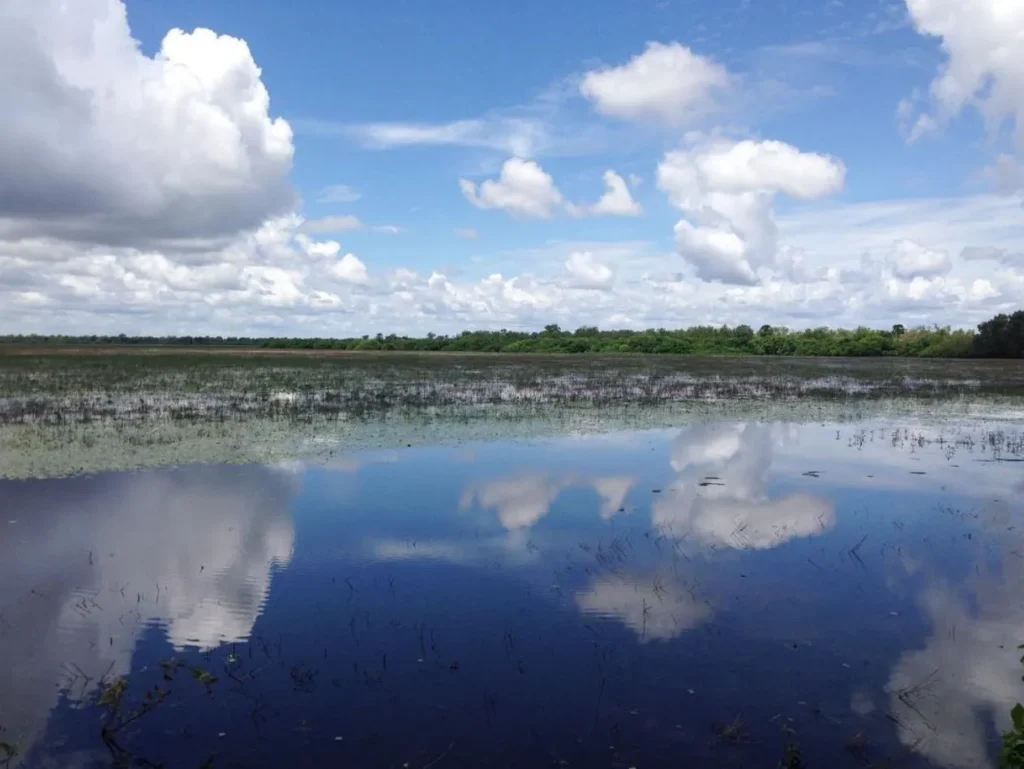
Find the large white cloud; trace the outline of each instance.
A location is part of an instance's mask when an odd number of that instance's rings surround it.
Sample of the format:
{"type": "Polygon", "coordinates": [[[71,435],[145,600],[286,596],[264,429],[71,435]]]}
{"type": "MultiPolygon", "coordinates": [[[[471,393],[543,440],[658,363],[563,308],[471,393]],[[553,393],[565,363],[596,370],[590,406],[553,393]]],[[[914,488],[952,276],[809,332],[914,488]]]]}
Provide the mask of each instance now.
{"type": "Polygon", "coordinates": [[[602,175],[606,190],[596,203],[585,205],[569,205],[569,212],[575,216],[599,216],[603,215],[616,216],[638,216],[642,214],[642,207],[634,200],[625,180],[613,170],[608,170],[602,175]]]}
{"type": "Polygon", "coordinates": [[[782,193],[804,201],[824,197],[842,189],[846,170],[841,162],[827,155],[802,152],[790,145],[778,141],[730,140],[691,136],[684,148],[667,153],[658,167],[658,185],[686,216],[675,227],[676,244],[681,255],[696,268],[699,278],[741,285],[755,285],[760,279],[759,268],[778,266],[779,246],[774,211],[775,194],[782,193]]]}
{"type": "Polygon", "coordinates": [[[288,179],[293,152],[291,127],[284,120],[271,118],[268,94],[246,42],[201,28],[190,33],[171,29],[154,58],[145,56],[131,36],[122,0],[39,0],[29,3],[4,1],[0,14],[0,98],[5,116],[0,123],[0,237],[55,236],[101,244],[139,246],[156,242],[218,238],[258,226],[268,217],[284,212],[294,203],[288,179]]]}
{"type": "Polygon", "coordinates": [[[948,274],[952,267],[952,262],[948,252],[930,249],[918,243],[908,240],[901,240],[895,244],[890,257],[890,262],[893,273],[900,278],[908,280],[919,277],[932,277],[948,274]]]}
{"type": "Polygon", "coordinates": [[[607,289],[612,285],[614,278],[614,272],[606,265],[596,261],[592,253],[585,251],[577,251],[570,254],[565,263],[566,272],[570,275],[573,281],[573,285],[582,288],[607,289]]]}
{"type": "Polygon", "coordinates": [[[730,75],[724,67],[676,42],[666,44],[651,41],[642,53],[634,57],[624,65],[589,71],[581,78],[580,89],[581,94],[593,102],[597,110],[607,115],[634,120],[652,120],[669,124],[681,124],[699,117],[715,107],[715,97],[730,86],[730,75]]]}
{"type": "MultiPolygon", "coordinates": [[[[969,106],[978,107],[993,133],[997,133],[1008,119],[1013,129],[1018,152],[1024,152],[1024,56],[1019,55],[1024,45],[1024,4],[1013,0],[906,0],[907,10],[916,30],[923,35],[939,38],[946,59],[930,87],[931,109],[919,115],[911,130],[912,139],[940,126],[969,106]]],[[[1020,189],[1024,184],[1024,174],[1020,173],[1019,160],[1003,155],[993,166],[992,171],[1000,185],[1008,189],[1020,189]]]]}
{"type": "Polygon", "coordinates": [[[459,185],[462,193],[471,204],[478,208],[503,210],[513,215],[537,218],[550,218],[563,204],[563,196],[556,186],[551,175],[544,171],[536,162],[514,157],[503,162],[498,180],[486,180],[479,185],[467,179],[459,179],[459,185]]]}

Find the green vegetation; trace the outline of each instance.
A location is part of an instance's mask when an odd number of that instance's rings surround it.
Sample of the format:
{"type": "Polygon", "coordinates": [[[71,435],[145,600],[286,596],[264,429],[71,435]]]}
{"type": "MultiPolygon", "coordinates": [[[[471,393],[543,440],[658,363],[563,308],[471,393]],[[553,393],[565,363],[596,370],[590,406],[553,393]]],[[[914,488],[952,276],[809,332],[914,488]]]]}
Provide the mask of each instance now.
{"type": "Polygon", "coordinates": [[[1011,710],[1012,727],[1002,734],[1001,766],[1011,769],[1024,769],[1024,707],[1019,703],[1011,710]]]}
{"type": "Polygon", "coordinates": [[[954,358],[965,357],[1024,358],[1024,309],[1009,316],[1000,315],[980,325],[977,332],[936,327],[907,329],[900,323],[885,331],[863,327],[852,330],[821,328],[796,331],[764,325],[756,331],[746,324],[734,327],[697,326],[685,329],[612,330],[602,331],[590,326],[567,331],[552,323],[539,332],[508,331],[468,331],[452,336],[429,334],[424,338],[380,334],[349,339],[303,338],[105,336],[2,336],[0,343],[27,345],[113,345],[229,347],[363,351],[465,352],[511,353],[562,353],[805,356],[876,357],[880,356],[954,358]]]}
{"type": "MultiPolygon", "coordinates": [[[[1001,766],[1010,769],[1024,769],[1024,705],[1017,703],[1011,711],[1011,728],[1003,732],[1000,759],[1001,766]]],[[[1024,665],[1024,655],[1020,661],[1024,665]]],[[[1024,649],[1024,644],[1017,649],[1024,649]]]]}

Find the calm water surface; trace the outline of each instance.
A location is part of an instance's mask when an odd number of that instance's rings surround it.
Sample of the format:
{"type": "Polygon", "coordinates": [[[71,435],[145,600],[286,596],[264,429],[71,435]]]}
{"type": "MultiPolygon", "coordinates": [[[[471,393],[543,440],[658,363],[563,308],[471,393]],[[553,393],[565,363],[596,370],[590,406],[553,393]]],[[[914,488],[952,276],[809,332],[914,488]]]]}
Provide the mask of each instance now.
{"type": "Polygon", "coordinates": [[[1009,708],[1024,695],[1017,644],[1024,643],[1024,471],[1020,433],[1012,423],[882,423],[836,425],[712,423],[682,429],[364,453],[307,465],[185,467],[48,480],[0,481],[0,763],[16,750],[11,766],[140,766],[575,767],[779,766],[787,752],[808,767],[906,766],[980,767],[993,765],[1009,708]]]}

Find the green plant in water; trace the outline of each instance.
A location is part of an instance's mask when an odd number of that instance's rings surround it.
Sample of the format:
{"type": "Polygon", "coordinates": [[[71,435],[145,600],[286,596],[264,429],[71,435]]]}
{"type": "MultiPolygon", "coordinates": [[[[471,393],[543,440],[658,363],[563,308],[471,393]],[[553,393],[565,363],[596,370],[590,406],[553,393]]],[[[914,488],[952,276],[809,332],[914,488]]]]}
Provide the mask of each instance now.
{"type": "Polygon", "coordinates": [[[4,741],[0,741],[0,766],[6,767],[10,765],[13,760],[19,756],[20,752],[17,745],[4,741]]]}
{"type": "Polygon", "coordinates": [[[805,769],[800,750],[797,745],[791,743],[786,745],[783,757],[778,765],[780,769],[805,769]]]}
{"type": "Polygon", "coordinates": [[[1024,705],[1017,703],[1011,711],[1012,728],[1002,734],[1001,765],[1010,769],[1024,769],[1024,705]]]}
{"type": "MultiPolygon", "coordinates": [[[[1000,759],[1001,766],[1011,769],[1024,769],[1024,705],[1017,703],[1011,711],[1012,728],[1002,733],[1002,745],[1000,759]]],[[[1017,647],[1024,650],[1024,644],[1017,647]]],[[[1024,665],[1024,655],[1020,661],[1024,665]]]]}

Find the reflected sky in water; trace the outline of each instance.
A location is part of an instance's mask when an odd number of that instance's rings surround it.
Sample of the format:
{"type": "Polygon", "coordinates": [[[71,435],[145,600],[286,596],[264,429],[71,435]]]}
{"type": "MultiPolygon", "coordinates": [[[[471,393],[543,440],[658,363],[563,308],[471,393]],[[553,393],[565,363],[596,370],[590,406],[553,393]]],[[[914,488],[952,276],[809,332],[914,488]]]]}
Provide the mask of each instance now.
{"type": "Polygon", "coordinates": [[[798,747],[807,766],[851,767],[889,760],[900,766],[992,767],[1010,706],[1024,695],[1017,645],[1024,642],[1021,436],[1007,423],[871,424],[708,423],[683,429],[351,454],[326,463],[249,467],[198,466],[52,480],[0,482],[0,659],[0,739],[20,752],[13,766],[111,766],[113,759],[187,767],[351,764],[361,766],[580,766],[777,765],[788,745],[798,747]],[[97,702],[106,687],[122,678],[126,687],[116,710],[97,702]]]}

